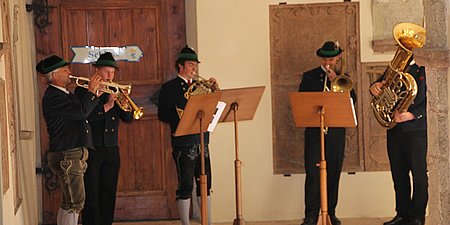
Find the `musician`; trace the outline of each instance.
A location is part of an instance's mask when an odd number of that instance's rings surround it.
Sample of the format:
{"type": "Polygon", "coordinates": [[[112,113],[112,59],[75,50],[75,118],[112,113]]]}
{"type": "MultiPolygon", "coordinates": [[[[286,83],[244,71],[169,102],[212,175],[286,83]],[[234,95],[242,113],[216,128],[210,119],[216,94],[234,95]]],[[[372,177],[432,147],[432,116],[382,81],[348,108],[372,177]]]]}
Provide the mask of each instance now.
{"type": "MultiPolygon", "coordinates": [[[[392,178],[394,183],[396,206],[396,216],[391,220],[383,224],[386,225],[421,225],[425,224],[425,215],[428,198],[427,155],[427,139],[426,78],[425,67],[417,65],[413,59],[406,70],[413,76],[417,84],[418,90],[416,97],[406,112],[400,113],[395,113],[394,119],[398,124],[387,131],[387,148],[391,171],[392,178]],[[412,175],[413,190],[411,190],[410,176],[409,176],[410,171],[412,175]]],[[[371,85],[370,89],[371,95],[378,96],[380,93],[380,88],[385,82],[382,76],[379,80],[371,85]]]]}
{"type": "Polygon", "coordinates": [[[63,59],[56,55],[52,55],[39,62],[36,67],[37,71],[45,76],[49,85],[44,94],[42,101],[43,114],[47,125],[47,130],[49,137],[49,146],[47,158],[48,165],[50,169],[59,179],[61,190],[61,202],[57,217],[57,225],[76,225],[78,222],[79,213],[83,208],[85,200],[85,194],[83,177],[87,166],[86,161],[88,157],[88,150],[93,148],[91,133],[91,129],[87,120],[88,116],[100,100],[95,94],[101,80],[101,76],[94,76],[90,82],[85,96],[79,99],[65,88],[71,82],[69,76],[71,72],[69,68],[69,64],[63,59]]]}
{"type": "MultiPolygon", "coordinates": [[[[302,225],[316,225],[318,218],[320,207],[320,179],[319,168],[316,164],[321,160],[321,153],[320,128],[305,128],[305,135],[304,156],[306,177],[305,186],[305,218],[302,225]]],[[[341,225],[340,220],[336,217],[335,210],[337,205],[340,174],[342,169],[345,145],[345,128],[328,128],[325,138],[325,158],[327,162],[327,182],[328,204],[328,212],[332,225],[341,225]]],[[[335,68],[339,60],[341,60],[342,50],[337,42],[327,41],[322,47],[316,51],[316,55],[321,58],[321,65],[318,67],[304,73],[298,91],[319,92],[326,90],[331,90],[331,81],[335,79],[337,75],[335,68]]],[[[351,89],[351,98],[356,102],[356,93],[351,89]]]]}
{"type": "MultiPolygon", "coordinates": [[[[199,134],[174,137],[175,132],[181,117],[178,113],[186,107],[187,101],[184,95],[187,91],[190,83],[195,82],[194,78],[196,74],[199,61],[196,52],[191,48],[187,46],[181,50],[175,63],[178,74],[175,78],[163,84],[159,95],[158,116],[161,121],[170,124],[171,133],[172,155],[176,166],[178,177],[178,188],[176,192],[176,199],[182,225],[189,225],[190,200],[193,189],[193,182],[195,177],[197,191],[197,196],[200,196],[201,155],[200,136],[199,134]]],[[[205,133],[204,140],[205,171],[207,178],[207,204],[208,212],[211,212],[210,207],[211,171],[210,158],[208,145],[209,141],[209,133],[205,133]]],[[[219,86],[213,77],[208,80],[217,88],[219,86]]],[[[211,224],[211,213],[208,213],[208,223],[211,224]]]]}
{"type": "MultiPolygon", "coordinates": [[[[91,125],[93,141],[95,149],[89,152],[88,167],[84,177],[86,193],[86,200],[85,207],[82,214],[82,221],[84,225],[110,225],[113,223],[120,163],[120,156],[118,142],[118,128],[120,120],[127,123],[131,122],[133,119],[132,111],[123,111],[115,102],[116,94],[101,93],[100,98],[101,100],[88,118],[91,125]]],[[[100,56],[94,64],[95,70],[95,74],[101,76],[103,82],[108,82],[113,81],[117,67],[116,61],[111,53],[107,52],[100,55],[100,56]]],[[[80,96],[84,96],[87,90],[81,87],[77,87],[74,93],[80,96]]]]}

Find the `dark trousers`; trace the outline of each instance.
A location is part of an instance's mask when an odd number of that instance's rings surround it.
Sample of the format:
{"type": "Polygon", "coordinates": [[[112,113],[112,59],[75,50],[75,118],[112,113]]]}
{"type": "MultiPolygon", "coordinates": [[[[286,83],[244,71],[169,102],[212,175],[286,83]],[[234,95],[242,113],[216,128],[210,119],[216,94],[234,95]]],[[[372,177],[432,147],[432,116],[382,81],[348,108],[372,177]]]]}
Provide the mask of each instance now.
{"type": "Polygon", "coordinates": [[[102,147],[96,146],[95,150],[91,151],[87,163],[89,165],[84,177],[86,194],[86,200],[84,209],[82,213],[82,219],[83,225],[111,225],[113,221],[114,217],[115,203],[120,164],[119,147],[102,147]]]}
{"type": "Polygon", "coordinates": [[[390,163],[391,171],[394,184],[396,205],[396,210],[399,215],[421,220],[425,217],[425,212],[428,200],[428,188],[427,165],[426,159],[427,151],[427,131],[425,130],[408,132],[402,132],[398,126],[387,131],[387,137],[388,155],[390,163]],[[413,189],[411,193],[410,171],[412,175],[413,185],[413,189]]]}
{"type": "MultiPolygon", "coordinates": [[[[195,177],[196,186],[196,190],[197,196],[200,196],[200,184],[201,166],[201,162],[200,145],[196,145],[192,146],[173,146],[172,155],[176,165],[178,178],[178,188],[176,192],[177,199],[190,199],[193,189],[193,183],[195,177]]],[[[208,145],[205,145],[205,173],[207,177],[207,194],[209,197],[212,182],[210,161],[208,145]]]]}
{"type": "MultiPolygon", "coordinates": [[[[305,217],[318,218],[320,207],[320,169],[316,164],[319,163],[321,156],[320,129],[310,128],[305,129],[305,147],[304,154],[306,178],[305,185],[305,217]]],[[[327,162],[327,183],[328,205],[328,214],[335,215],[335,209],[337,205],[340,176],[342,169],[345,145],[345,128],[329,128],[328,133],[325,137],[325,159],[327,162]]]]}

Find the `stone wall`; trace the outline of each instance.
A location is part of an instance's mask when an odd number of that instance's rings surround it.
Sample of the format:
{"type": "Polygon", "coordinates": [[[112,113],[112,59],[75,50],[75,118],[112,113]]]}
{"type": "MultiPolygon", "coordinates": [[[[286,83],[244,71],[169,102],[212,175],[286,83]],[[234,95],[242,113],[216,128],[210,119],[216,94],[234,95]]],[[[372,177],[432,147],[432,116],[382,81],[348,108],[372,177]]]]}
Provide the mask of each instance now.
{"type": "Polygon", "coordinates": [[[450,224],[450,187],[449,180],[450,176],[449,145],[449,123],[448,108],[449,104],[448,95],[448,85],[449,65],[448,31],[449,27],[447,18],[448,14],[449,2],[446,0],[424,0],[424,10],[427,34],[427,42],[424,48],[415,52],[415,59],[417,63],[426,66],[427,71],[428,124],[428,151],[429,191],[430,195],[428,207],[428,215],[427,224],[440,225],[446,225],[450,224]]]}

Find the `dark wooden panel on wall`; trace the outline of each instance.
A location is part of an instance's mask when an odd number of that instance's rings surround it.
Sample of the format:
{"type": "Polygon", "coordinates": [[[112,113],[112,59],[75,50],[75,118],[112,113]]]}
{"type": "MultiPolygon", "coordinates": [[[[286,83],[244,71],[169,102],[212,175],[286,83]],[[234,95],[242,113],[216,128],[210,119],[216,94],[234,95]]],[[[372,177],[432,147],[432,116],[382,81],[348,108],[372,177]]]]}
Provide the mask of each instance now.
{"type": "MultiPolygon", "coordinates": [[[[365,169],[368,171],[381,171],[390,169],[387,156],[386,143],[386,128],[380,125],[373,114],[372,109],[370,104],[372,97],[368,91],[364,91],[362,96],[363,98],[363,119],[362,125],[364,129],[364,142],[365,150],[364,159],[365,169]]],[[[364,87],[368,87],[382,76],[389,62],[379,63],[362,63],[362,82],[364,87]]]]}
{"type": "MultiPolygon", "coordinates": [[[[304,172],[303,148],[304,142],[303,137],[304,129],[295,128],[288,97],[288,92],[297,91],[302,73],[320,65],[320,59],[315,54],[316,50],[321,47],[324,42],[330,40],[338,41],[345,52],[345,59],[347,70],[353,80],[358,98],[365,87],[361,87],[359,39],[359,2],[347,2],[343,3],[270,5],[271,80],[272,87],[273,137],[274,174],[287,174],[304,172]]],[[[344,171],[360,171],[364,169],[363,158],[362,128],[360,124],[357,128],[347,129],[344,171]]],[[[356,106],[358,120],[361,121],[362,115],[362,103],[358,100],[356,106]]]]}

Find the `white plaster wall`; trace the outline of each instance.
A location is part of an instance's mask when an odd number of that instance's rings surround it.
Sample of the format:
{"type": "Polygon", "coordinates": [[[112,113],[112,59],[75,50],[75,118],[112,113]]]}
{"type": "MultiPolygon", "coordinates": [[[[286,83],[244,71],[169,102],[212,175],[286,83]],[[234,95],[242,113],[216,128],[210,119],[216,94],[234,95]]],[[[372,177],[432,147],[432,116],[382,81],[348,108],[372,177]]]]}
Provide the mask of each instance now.
{"type": "MultiPolygon", "coordinates": [[[[35,56],[34,35],[32,14],[25,11],[26,0],[9,0],[10,36],[10,46],[13,51],[12,62],[16,67],[12,69],[14,82],[13,91],[15,108],[17,147],[18,164],[16,169],[20,172],[19,187],[22,198],[22,202],[17,212],[15,212],[13,177],[11,163],[9,163],[10,179],[10,187],[2,197],[0,202],[2,211],[0,219],[0,224],[23,225],[34,224],[38,224],[38,205],[37,200],[38,194],[36,190],[36,177],[35,173],[36,163],[36,149],[37,145],[36,134],[36,116],[37,110],[34,84],[36,79],[34,69],[35,56]],[[19,133],[23,133],[24,131],[31,132],[28,138],[19,138],[19,133]]],[[[4,72],[2,72],[2,78],[4,79],[4,72]]],[[[4,71],[3,64],[1,70],[4,71]]]]}
{"type": "MultiPolygon", "coordinates": [[[[269,5],[279,3],[272,0],[229,0],[225,1],[215,0],[187,1],[187,18],[196,18],[196,24],[187,24],[189,45],[196,46],[200,61],[199,72],[202,77],[217,77],[222,89],[264,85],[266,88],[254,120],[239,122],[240,158],[244,163],[242,170],[243,194],[243,216],[246,221],[282,220],[299,219],[304,216],[304,175],[294,175],[287,177],[273,174],[272,127],[270,76],[269,9],[269,5]],[[191,11],[193,7],[196,11],[191,11]]],[[[390,172],[361,172],[354,175],[342,174],[340,196],[337,212],[338,217],[389,217],[394,215],[394,197],[390,172]]],[[[212,216],[215,222],[231,221],[235,218],[234,181],[234,137],[232,123],[219,125],[213,133],[211,142],[213,174],[212,216]]],[[[365,0],[360,1],[361,29],[361,62],[391,61],[392,54],[374,54],[371,48],[372,34],[371,1],[365,0]]],[[[330,0],[314,1],[298,0],[296,1],[281,1],[290,4],[309,3],[342,2],[330,0]]]]}

